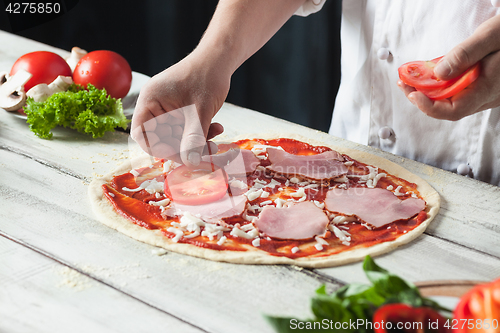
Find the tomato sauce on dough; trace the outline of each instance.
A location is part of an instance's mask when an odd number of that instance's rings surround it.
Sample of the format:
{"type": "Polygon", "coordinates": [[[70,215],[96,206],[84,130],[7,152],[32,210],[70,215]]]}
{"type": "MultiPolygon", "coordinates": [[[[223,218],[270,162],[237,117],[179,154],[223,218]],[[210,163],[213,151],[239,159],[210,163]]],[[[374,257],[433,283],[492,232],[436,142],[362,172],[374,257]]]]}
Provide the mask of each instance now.
{"type": "MultiPolygon", "coordinates": [[[[289,240],[273,239],[265,236],[260,238],[260,243],[258,247],[253,247],[251,239],[232,236],[229,231],[224,231],[223,235],[227,238],[223,244],[219,245],[217,239],[210,240],[208,237],[200,235],[192,238],[181,237],[177,242],[185,243],[204,248],[222,251],[246,251],[257,250],[264,251],[273,256],[283,256],[294,259],[304,257],[318,257],[327,256],[359,248],[372,246],[383,242],[392,241],[414,229],[427,218],[426,212],[422,211],[416,216],[406,220],[397,221],[378,228],[373,228],[361,221],[345,222],[336,226],[351,237],[348,243],[342,242],[332,231],[327,231],[324,239],[330,244],[323,249],[318,250],[315,239],[300,240],[289,240]],[[293,248],[299,248],[299,251],[292,251],[293,248]]],[[[164,236],[172,239],[177,235],[166,230],[175,222],[179,223],[179,218],[166,216],[159,206],[151,205],[150,201],[160,201],[165,199],[138,187],[145,181],[153,178],[161,182],[165,180],[165,174],[162,174],[164,160],[159,160],[151,167],[135,171],[143,176],[135,176],[130,172],[115,177],[108,183],[102,186],[104,195],[118,213],[137,225],[150,230],[159,229],[164,236]],[[149,178],[143,174],[150,174],[149,178]]],[[[236,145],[243,149],[252,149],[255,145],[280,146],[287,152],[296,155],[313,155],[332,150],[324,146],[315,146],[292,139],[277,139],[271,140],[253,139],[251,140],[241,140],[229,145],[219,144],[219,152],[223,152],[236,145]]],[[[271,177],[282,185],[267,189],[270,194],[270,198],[290,198],[287,194],[297,190],[299,185],[287,181],[287,177],[280,175],[275,175],[269,171],[262,172],[262,170],[248,175],[246,180],[249,187],[253,186],[257,180],[263,177],[271,177]]],[[[400,198],[404,200],[412,195],[420,197],[416,189],[417,185],[388,174],[377,182],[376,187],[385,188],[394,188],[400,187],[400,198]]],[[[316,181],[317,189],[305,189],[306,200],[322,202],[325,198],[327,191],[335,185],[335,180],[316,181]]],[[[259,213],[246,210],[244,214],[223,219],[224,223],[231,226],[252,224],[243,215],[258,217],[259,213]]],[[[351,175],[364,175],[368,173],[367,165],[343,155],[345,161],[352,161],[348,168],[351,175]]],[[[356,177],[349,177],[346,186],[353,187],[359,187],[364,185],[356,181],[356,177]]],[[[269,198],[256,198],[251,205],[258,205],[269,198]]],[[[266,159],[262,159],[260,164],[263,168],[271,163],[266,159]]],[[[386,171],[378,169],[381,174],[386,171]]]]}

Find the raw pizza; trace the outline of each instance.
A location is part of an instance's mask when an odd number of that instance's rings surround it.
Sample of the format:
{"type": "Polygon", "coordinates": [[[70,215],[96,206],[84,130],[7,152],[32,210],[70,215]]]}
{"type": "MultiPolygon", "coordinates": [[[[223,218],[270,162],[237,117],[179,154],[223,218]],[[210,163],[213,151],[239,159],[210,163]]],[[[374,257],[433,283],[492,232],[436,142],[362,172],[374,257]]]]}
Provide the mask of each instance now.
{"type": "Polygon", "coordinates": [[[90,187],[90,195],[94,210],[103,223],[135,239],[176,252],[212,260],[246,264],[293,264],[306,267],[330,267],[360,260],[367,255],[377,255],[390,251],[422,234],[439,210],[440,199],[436,191],[420,178],[388,160],[360,151],[331,146],[295,135],[278,138],[265,138],[261,135],[219,145],[219,153],[205,157],[199,167],[193,170],[169,160],[161,160],[144,157],[140,168],[136,160],[93,182],[90,187]]]}

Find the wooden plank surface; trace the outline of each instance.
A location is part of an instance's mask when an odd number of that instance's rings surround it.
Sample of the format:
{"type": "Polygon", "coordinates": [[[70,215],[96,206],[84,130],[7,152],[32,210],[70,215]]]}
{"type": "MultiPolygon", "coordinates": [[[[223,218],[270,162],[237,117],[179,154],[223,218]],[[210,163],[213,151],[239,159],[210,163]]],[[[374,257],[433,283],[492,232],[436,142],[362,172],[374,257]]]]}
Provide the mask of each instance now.
{"type": "Polygon", "coordinates": [[[73,269],[6,238],[0,236],[0,332],[31,332],[46,333],[71,332],[77,333],[100,332],[152,332],[162,327],[173,332],[194,333],[204,331],[173,317],[166,313],[157,309],[100,282],[86,276],[73,269]],[[140,321],[131,321],[126,318],[140,318],[140,321]]]}

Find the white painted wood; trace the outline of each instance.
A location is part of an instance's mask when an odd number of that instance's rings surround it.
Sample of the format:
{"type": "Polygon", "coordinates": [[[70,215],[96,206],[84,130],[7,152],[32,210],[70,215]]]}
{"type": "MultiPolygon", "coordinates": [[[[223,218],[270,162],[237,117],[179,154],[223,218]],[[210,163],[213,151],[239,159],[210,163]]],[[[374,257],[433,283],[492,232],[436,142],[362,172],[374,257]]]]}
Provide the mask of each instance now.
{"type": "Polygon", "coordinates": [[[203,331],[139,301],[57,262],[16,243],[6,238],[0,236],[0,305],[0,332],[23,332],[56,333],[69,332],[80,333],[97,332],[101,333],[112,332],[147,333],[157,331],[159,327],[170,332],[194,333],[203,331]]]}

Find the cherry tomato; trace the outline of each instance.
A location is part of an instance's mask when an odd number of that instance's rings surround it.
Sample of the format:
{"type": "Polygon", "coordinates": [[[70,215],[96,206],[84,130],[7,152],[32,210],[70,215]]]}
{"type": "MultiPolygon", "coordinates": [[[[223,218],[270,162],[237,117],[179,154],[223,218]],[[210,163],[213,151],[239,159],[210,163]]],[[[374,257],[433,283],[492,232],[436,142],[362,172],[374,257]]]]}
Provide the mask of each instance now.
{"type": "Polygon", "coordinates": [[[105,89],[112,98],[121,98],[125,97],[130,89],[132,80],[132,73],[131,68],[127,61],[120,55],[112,51],[100,50],[88,53],[79,61],[75,68],[73,75],[73,79],[75,83],[86,87],[89,83],[100,89],[105,89]]]}
{"type": "Polygon", "coordinates": [[[441,57],[428,61],[415,61],[404,64],[398,69],[400,79],[407,85],[413,87],[417,90],[420,91],[430,98],[436,100],[448,98],[456,94],[465,88],[470,84],[476,80],[480,73],[480,64],[478,63],[473,66],[460,76],[450,80],[441,80],[436,77],[434,73],[434,67],[442,57],[441,57]]]}
{"type": "Polygon", "coordinates": [[[49,84],[55,80],[59,76],[72,76],[72,72],[70,67],[62,57],[54,53],[46,51],[38,51],[34,52],[28,53],[20,57],[14,64],[10,72],[10,75],[14,75],[18,70],[23,69],[32,74],[32,78],[25,84],[24,89],[26,92],[34,86],[42,83],[49,84]]]}
{"type": "Polygon", "coordinates": [[[431,332],[446,333],[451,331],[445,326],[447,321],[446,319],[433,309],[426,307],[421,307],[415,308],[406,304],[398,303],[381,306],[376,311],[373,316],[373,325],[375,333],[402,332],[410,333],[431,332]]]}
{"type": "Polygon", "coordinates": [[[221,199],[226,194],[228,186],[227,182],[227,178],[223,170],[211,163],[207,162],[201,162],[199,166],[191,169],[184,165],[176,168],[167,175],[164,187],[165,194],[175,203],[187,205],[200,205],[209,203],[221,199]]]}
{"type": "Polygon", "coordinates": [[[464,295],[463,295],[454,311],[454,318],[456,322],[457,333],[472,332],[496,333],[500,332],[500,279],[490,283],[476,286],[464,295]]]}

